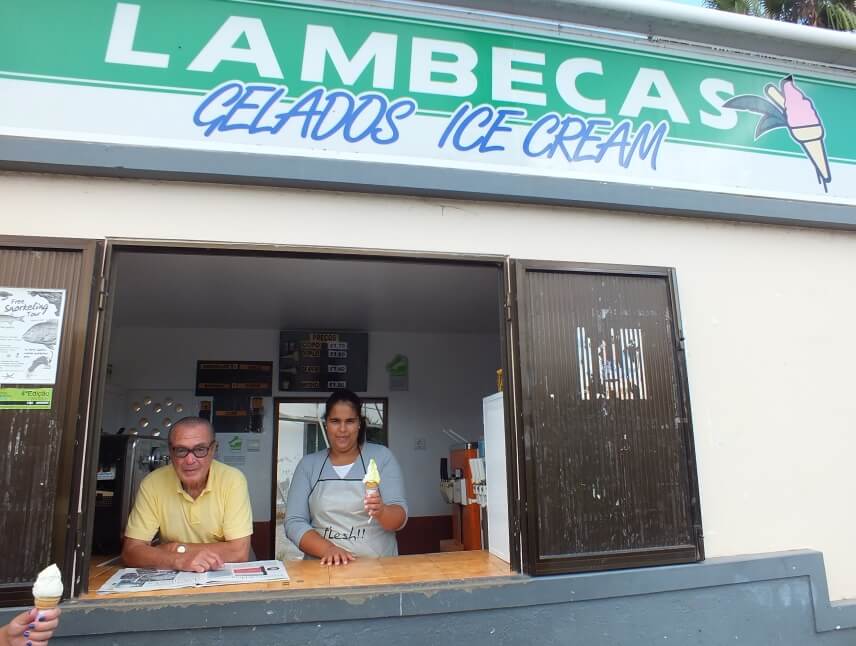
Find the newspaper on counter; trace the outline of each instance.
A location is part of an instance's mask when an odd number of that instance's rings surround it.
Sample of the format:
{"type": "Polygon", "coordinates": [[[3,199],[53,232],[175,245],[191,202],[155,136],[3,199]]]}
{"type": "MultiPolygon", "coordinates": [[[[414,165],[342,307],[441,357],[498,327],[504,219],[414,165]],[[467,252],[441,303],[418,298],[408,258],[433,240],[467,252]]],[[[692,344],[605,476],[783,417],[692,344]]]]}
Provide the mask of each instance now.
{"type": "Polygon", "coordinates": [[[288,574],[282,561],[268,560],[242,563],[226,563],[223,569],[201,573],[141,568],[127,568],[119,570],[98,589],[98,594],[103,594],[163,590],[193,587],[212,586],[279,581],[288,582],[288,574]]]}

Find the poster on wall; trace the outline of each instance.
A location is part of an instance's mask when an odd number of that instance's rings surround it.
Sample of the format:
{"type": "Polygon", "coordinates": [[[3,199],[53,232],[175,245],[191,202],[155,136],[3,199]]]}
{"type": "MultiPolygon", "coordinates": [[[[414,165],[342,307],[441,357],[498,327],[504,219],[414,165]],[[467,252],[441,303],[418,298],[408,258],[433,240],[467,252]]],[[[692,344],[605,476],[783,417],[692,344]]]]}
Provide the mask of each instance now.
{"type": "Polygon", "coordinates": [[[390,391],[407,391],[409,388],[409,361],[407,355],[397,354],[387,363],[386,367],[389,377],[389,387],[390,391]]]}
{"type": "Polygon", "coordinates": [[[57,367],[66,293],[65,289],[55,289],[0,287],[0,384],[29,384],[52,385],[56,383],[57,367]]]}
{"type": "Polygon", "coordinates": [[[26,388],[8,387],[0,387],[0,410],[50,410],[52,402],[53,388],[49,387],[26,388]]]}
{"type": "Polygon", "coordinates": [[[281,391],[323,392],[339,389],[347,389],[358,392],[365,392],[367,388],[368,356],[368,334],[363,332],[314,331],[280,331],[279,387],[281,391]]]}

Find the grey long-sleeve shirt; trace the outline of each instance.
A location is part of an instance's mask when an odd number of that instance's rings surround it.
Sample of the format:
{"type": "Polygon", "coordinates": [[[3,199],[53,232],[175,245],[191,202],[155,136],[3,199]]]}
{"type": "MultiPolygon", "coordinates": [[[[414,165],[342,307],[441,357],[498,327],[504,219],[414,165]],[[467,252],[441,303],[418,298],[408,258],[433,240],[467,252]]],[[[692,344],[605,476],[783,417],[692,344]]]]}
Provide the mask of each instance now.
{"type": "MultiPolygon", "coordinates": [[[[286,536],[297,546],[305,533],[312,529],[309,505],[309,496],[319,477],[334,479],[340,478],[328,460],[324,461],[328,453],[325,449],[320,451],[304,456],[297,465],[287,496],[285,527],[286,536]]],[[[391,451],[382,445],[366,443],[361,447],[363,463],[358,456],[346,478],[362,478],[365,474],[364,461],[366,468],[371,458],[375,458],[381,477],[379,488],[384,504],[401,506],[407,516],[408,508],[405,497],[405,490],[400,466],[391,451]]]]}

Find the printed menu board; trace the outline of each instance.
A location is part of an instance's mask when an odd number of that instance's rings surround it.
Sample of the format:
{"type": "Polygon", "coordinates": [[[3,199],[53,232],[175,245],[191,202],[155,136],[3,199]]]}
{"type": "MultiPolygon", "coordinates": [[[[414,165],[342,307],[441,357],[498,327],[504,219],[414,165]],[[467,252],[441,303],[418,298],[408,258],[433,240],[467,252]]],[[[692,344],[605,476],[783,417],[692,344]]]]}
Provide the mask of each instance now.
{"type": "Polygon", "coordinates": [[[368,334],[364,332],[308,331],[280,331],[279,387],[281,391],[325,392],[343,388],[364,393],[367,389],[368,347],[368,334]]]}

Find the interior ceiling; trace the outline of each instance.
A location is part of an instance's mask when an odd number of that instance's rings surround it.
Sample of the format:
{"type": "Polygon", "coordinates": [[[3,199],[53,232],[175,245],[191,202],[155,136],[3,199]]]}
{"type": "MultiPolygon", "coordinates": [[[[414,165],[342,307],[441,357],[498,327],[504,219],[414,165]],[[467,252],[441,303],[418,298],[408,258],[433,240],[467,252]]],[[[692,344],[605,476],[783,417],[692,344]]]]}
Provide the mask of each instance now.
{"type": "Polygon", "coordinates": [[[117,273],[114,294],[114,326],[279,329],[324,329],[498,334],[499,330],[499,275],[497,267],[446,263],[426,263],[374,260],[328,259],[119,251],[114,257],[117,273]]]}

